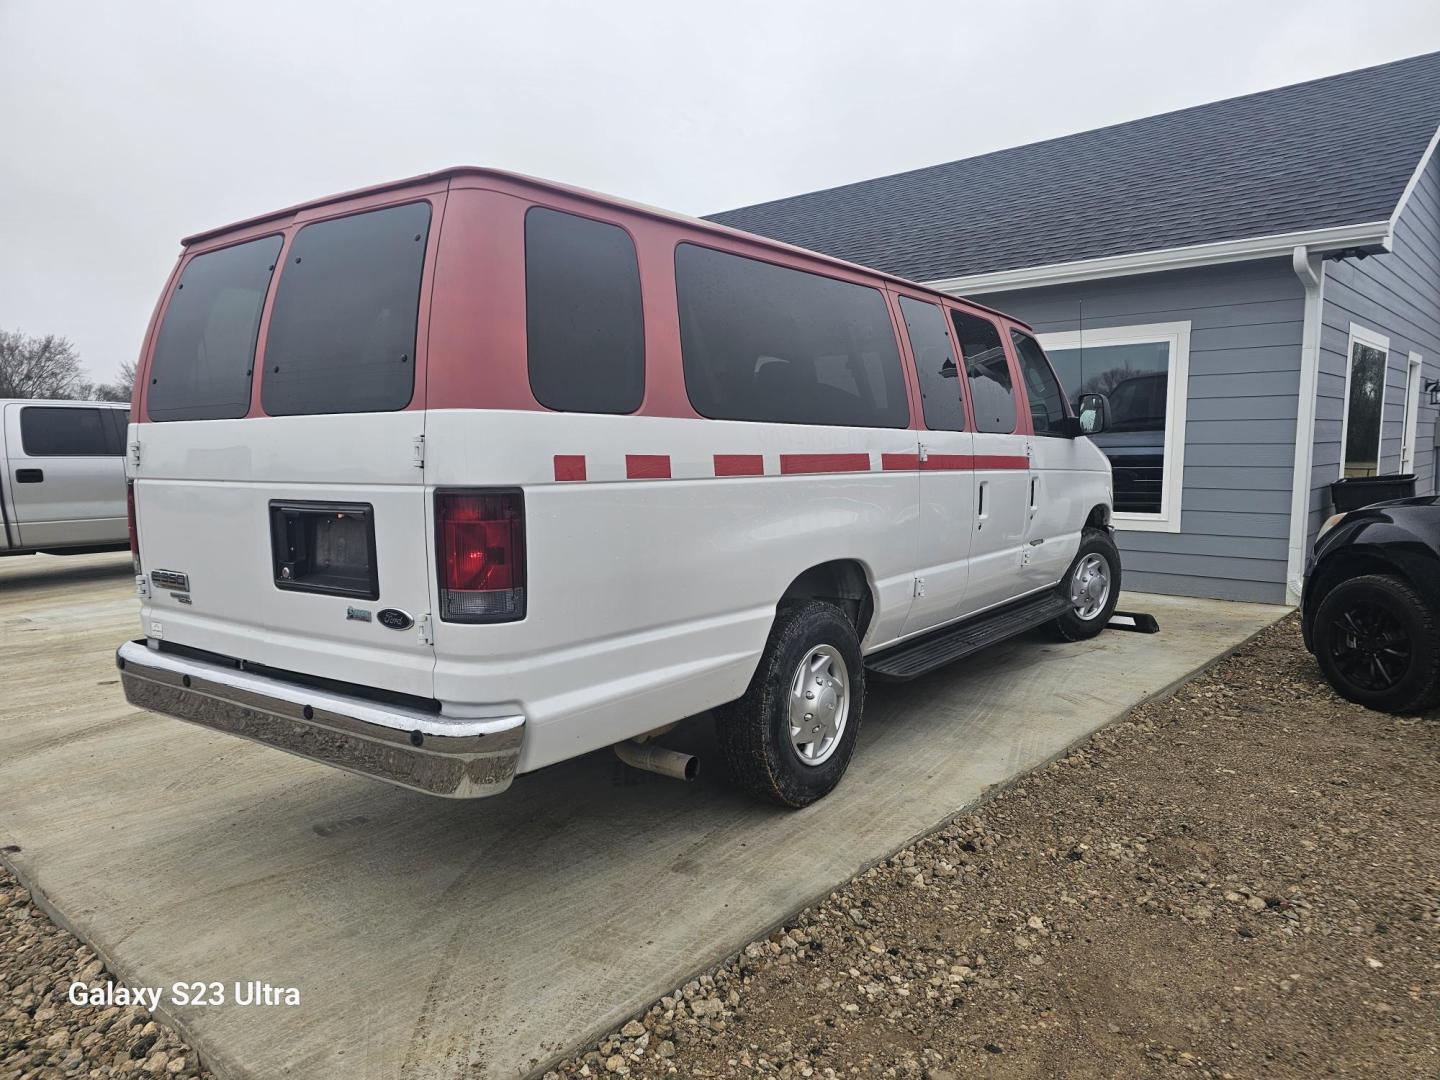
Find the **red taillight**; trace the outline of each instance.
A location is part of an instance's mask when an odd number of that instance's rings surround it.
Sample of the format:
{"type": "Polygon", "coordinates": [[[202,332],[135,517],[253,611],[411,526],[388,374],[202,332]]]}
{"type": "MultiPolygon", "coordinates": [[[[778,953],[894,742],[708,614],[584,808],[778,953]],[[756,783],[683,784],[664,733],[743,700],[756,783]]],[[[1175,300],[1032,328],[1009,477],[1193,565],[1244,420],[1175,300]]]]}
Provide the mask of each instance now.
{"type": "Polygon", "coordinates": [[[129,544],[136,574],[142,573],[140,554],[134,484],[134,480],[127,480],[127,515],[129,544]]]}
{"type": "Polygon", "coordinates": [[[479,622],[512,621],[524,618],[526,575],[524,540],[524,506],[521,492],[441,491],[435,494],[437,547],[441,620],[453,622],[479,622]]]}

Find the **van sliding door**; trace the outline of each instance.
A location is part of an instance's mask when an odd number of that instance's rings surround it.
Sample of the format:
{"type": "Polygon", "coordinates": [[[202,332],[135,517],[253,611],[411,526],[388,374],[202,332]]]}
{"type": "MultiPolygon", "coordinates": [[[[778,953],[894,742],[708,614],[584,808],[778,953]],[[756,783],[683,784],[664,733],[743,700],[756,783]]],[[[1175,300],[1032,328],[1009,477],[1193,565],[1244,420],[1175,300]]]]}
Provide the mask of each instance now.
{"type": "Polygon", "coordinates": [[[920,581],[903,632],[909,635],[957,618],[965,611],[974,518],[974,474],[971,468],[974,438],[969,429],[953,333],[942,307],[928,299],[899,295],[897,300],[921,392],[924,430],[920,432],[917,459],[919,496],[916,577],[920,581]]]}
{"type": "Polygon", "coordinates": [[[997,324],[986,316],[954,308],[950,313],[962,357],[975,425],[973,469],[975,514],[971,552],[970,583],[965,605],[966,612],[976,612],[1011,600],[1027,590],[1021,572],[1028,522],[1029,486],[1028,438],[1022,424],[1015,376],[997,324]]]}

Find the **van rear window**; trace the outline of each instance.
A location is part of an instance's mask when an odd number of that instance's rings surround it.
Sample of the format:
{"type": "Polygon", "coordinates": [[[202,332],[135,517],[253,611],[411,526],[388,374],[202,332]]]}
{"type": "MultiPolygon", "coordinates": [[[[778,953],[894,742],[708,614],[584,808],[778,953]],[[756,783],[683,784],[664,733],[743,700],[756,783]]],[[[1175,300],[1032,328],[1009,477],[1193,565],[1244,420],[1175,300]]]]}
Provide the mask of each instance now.
{"type": "Polygon", "coordinates": [[[282,242],[280,236],[270,236],[195,256],[189,260],[167,305],[154,350],[146,398],[148,417],[154,421],[239,418],[249,411],[253,365],[261,313],[282,242]]]}
{"type": "Polygon", "coordinates": [[[267,334],[261,395],[264,412],[273,415],[389,411],[403,409],[412,399],[420,286],[430,217],[429,202],[418,202],[305,225],[295,236],[281,274],[267,334]]]}
{"type": "Polygon", "coordinates": [[[694,245],[678,245],[675,265],[685,383],[692,405],[703,416],[719,419],[868,427],[905,427],[909,418],[898,348],[887,306],[877,289],[694,245]]]}

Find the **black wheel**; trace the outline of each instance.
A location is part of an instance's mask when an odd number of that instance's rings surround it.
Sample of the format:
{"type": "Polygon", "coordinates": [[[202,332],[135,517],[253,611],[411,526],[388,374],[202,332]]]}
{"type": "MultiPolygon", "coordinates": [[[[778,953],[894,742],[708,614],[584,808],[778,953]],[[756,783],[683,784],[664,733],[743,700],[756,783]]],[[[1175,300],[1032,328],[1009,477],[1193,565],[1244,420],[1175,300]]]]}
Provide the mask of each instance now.
{"type": "Polygon", "coordinates": [[[1402,578],[1376,574],[1349,579],[1332,588],[1321,600],[1312,627],[1315,655],[1326,679],[1342,697],[1361,705],[1385,712],[1423,711],[1440,701],[1440,620],[1417,591],[1402,578]]]}
{"type": "Polygon", "coordinates": [[[744,697],[718,710],[717,735],[722,754],[736,783],[757,797],[793,808],[806,806],[829,793],[838,783],[851,759],[863,713],[864,670],[855,629],[839,608],[819,600],[781,606],[759,665],[744,697]]]}
{"type": "Polygon", "coordinates": [[[1058,637],[1066,641],[1077,641],[1094,637],[1104,629],[1114,612],[1121,587],[1121,565],[1118,551],[1109,532],[1101,529],[1087,528],[1083,530],[1080,548],[1059,588],[1071,603],[1071,607],[1052,624],[1058,637]]]}

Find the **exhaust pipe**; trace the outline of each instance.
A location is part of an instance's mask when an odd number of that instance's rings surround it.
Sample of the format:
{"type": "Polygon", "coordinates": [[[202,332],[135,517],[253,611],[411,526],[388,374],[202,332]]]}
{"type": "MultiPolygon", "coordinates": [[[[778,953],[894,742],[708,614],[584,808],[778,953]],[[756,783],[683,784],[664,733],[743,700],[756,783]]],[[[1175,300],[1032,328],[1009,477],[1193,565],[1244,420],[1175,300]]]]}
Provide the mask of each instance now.
{"type": "Polygon", "coordinates": [[[611,747],[618,758],[631,767],[686,781],[692,781],[698,772],[698,760],[692,755],[648,743],[642,744],[632,740],[615,744],[611,747]]]}

